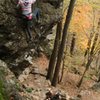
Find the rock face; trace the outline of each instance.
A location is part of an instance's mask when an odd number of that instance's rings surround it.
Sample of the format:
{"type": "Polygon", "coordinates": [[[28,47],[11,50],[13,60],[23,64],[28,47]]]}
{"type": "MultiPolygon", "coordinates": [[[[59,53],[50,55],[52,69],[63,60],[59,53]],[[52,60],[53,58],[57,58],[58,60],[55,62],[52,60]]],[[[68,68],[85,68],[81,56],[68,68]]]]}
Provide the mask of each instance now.
{"type": "MultiPolygon", "coordinates": [[[[0,2],[0,14],[1,12],[0,21],[0,25],[2,25],[8,29],[16,32],[21,31],[18,29],[22,28],[20,27],[22,23],[19,22],[21,22],[19,10],[17,7],[17,2],[14,0],[2,0],[4,1],[0,2]]],[[[33,8],[36,7],[40,8],[41,12],[41,20],[43,20],[39,23],[43,24],[43,23],[47,24],[44,22],[48,22],[52,19],[50,18],[54,19],[52,20],[57,19],[56,16],[57,18],[57,12],[59,15],[60,11],[59,13],[59,8],[57,9],[55,9],[53,5],[51,3],[56,2],[58,2],[58,0],[52,1],[53,0],[49,0],[45,3],[41,2],[38,2],[38,0],[37,1],[38,3],[38,7],[36,2],[36,4],[34,4],[33,8]],[[50,3],[48,3],[49,1],[50,3]]]]}
{"type": "MultiPolygon", "coordinates": [[[[25,33],[23,31],[22,25],[22,21],[20,18],[18,9],[16,6],[17,4],[15,0],[0,0],[0,39],[0,59],[3,59],[1,60],[0,61],[0,70],[4,70],[3,76],[5,76],[2,80],[1,73],[0,76],[0,81],[4,80],[4,86],[8,88],[6,88],[8,96],[11,100],[13,99],[16,100],[26,100],[23,95],[21,98],[20,95],[16,89],[16,86],[19,90],[19,85],[16,84],[20,84],[16,82],[22,80],[23,76],[21,75],[20,77],[19,75],[22,73],[25,68],[26,70],[24,77],[26,80],[27,72],[29,75],[30,71],[28,68],[26,68],[26,67],[33,64],[32,63],[33,55],[34,55],[39,47],[39,46],[45,39],[47,35],[51,33],[53,27],[61,17],[61,8],[58,7],[58,3],[56,6],[56,4],[58,0],[49,0],[47,1],[43,0],[44,2],[39,2],[38,7],[40,10],[40,18],[38,23],[33,23],[35,27],[33,28],[37,31],[35,33],[33,29],[34,41],[35,47],[34,45],[30,46],[27,44],[26,39],[25,33]],[[17,79],[15,79],[19,76],[18,81],[17,79]],[[8,75],[4,75],[5,72],[8,75]],[[6,64],[3,62],[4,60],[6,63],[6,64]]],[[[33,94],[31,94],[27,95],[29,94],[25,91],[30,91],[30,89],[26,90],[24,90],[24,92],[27,96],[27,100],[29,100],[28,97],[30,96],[30,99],[32,95],[33,97],[31,100],[40,100],[40,96],[39,98],[38,95],[43,97],[44,98],[46,97],[45,93],[48,92],[44,90],[43,89],[44,93],[39,91],[39,89],[36,89],[36,92],[33,91],[33,94]],[[34,94],[37,94],[37,96],[33,95],[34,94]]],[[[33,8],[37,6],[37,4],[35,4],[33,8]]],[[[40,82],[37,83],[40,84],[40,82]]],[[[21,90],[22,92],[23,90],[23,89],[21,90]]],[[[5,98],[4,100],[6,100],[5,98]]]]}
{"type": "Polygon", "coordinates": [[[17,81],[14,75],[9,69],[7,66],[7,64],[1,60],[0,61],[0,100],[8,100],[12,98],[12,99],[17,100],[24,100],[22,98],[18,93],[17,88],[16,90],[16,85],[17,81]]]}
{"type": "Polygon", "coordinates": [[[11,0],[6,0],[8,1],[4,0],[0,2],[0,14],[1,14],[0,19],[0,23],[1,27],[2,25],[8,29],[11,30],[15,30],[17,27],[17,21],[15,15],[16,17],[16,8],[15,10],[16,7],[15,2],[12,0],[12,3],[11,0]],[[11,28],[12,27],[14,28],[11,28]]]}
{"type": "Polygon", "coordinates": [[[30,72],[29,70],[31,69],[27,68],[26,69],[23,73],[21,77],[20,75],[20,78],[22,77],[21,81],[20,79],[19,82],[18,81],[15,77],[13,73],[11,72],[7,66],[7,64],[1,60],[0,61],[0,67],[1,65],[0,70],[0,96],[2,95],[2,98],[0,97],[0,100],[2,99],[3,98],[5,100],[69,100],[70,97],[69,97],[67,93],[62,90],[58,89],[59,88],[50,87],[50,85],[47,80],[44,79],[46,78],[39,76],[41,75],[38,75],[39,72],[36,70],[31,74],[36,74],[34,77],[35,77],[35,78],[33,86],[31,86],[27,84],[23,84],[23,82],[20,82],[26,77],[26,80],[27,78],[28,80],[27,76],[28,77],[30,72]],[[1,88],[1,81],[2,83],[3,81],[2,85],[3,84],[1,88]],[[37,79],[35,76],[37,75],[38,77],[37,79]],[[24,85],[19,84],[21,83],[24,85]],[[1,72],[2,70],[2,74],[1,72]],[[25,77],[23,77],[24,76],[25,76],[25,77]],[[1,90],[2,89],[4,90],[1,90]]]}
{"type": "MultiPolygon", "coordinates": [[[[28,46],[27,42],[26,42],[26,35],[25,35],[25,32],[23,31],[23,27],[22,27],[22,21],[20,17],[19,9],[16,7],[17,4],[15,0],[2,0],[2,1],[0,1],[0,14],[2,15],[0,16],[0,48],[2,46],[6,48],[11,52],[11,54],[15,54],[14,56],[16,57],[15,55],[17,55],[17,56],[25,50],[27,51],[28,49],[27,49],[27,46],[28,46]],[[20,51],[20,52],[19,52],[20,51]],[[22,51],[22,52],[21,51],[22,51]],[[16,53],[16,54],[15,54],[16,53]]],[[[32,32],[34,38],[34,44],[35,46],[32,47],[33,49],[38,49],[39,45],[42,45],[42,43],[44,43],[43,41],[45,40],[46,36],[51,33],[53,27],[57,23],[57,21],[59,21],[60,18],[61,18],[61,8],[56,8],[54,6],[55,3],[54,2],[57,2],[58,0],[52,1],[52,0],[49,0],[45,2],[45,0],[43,0],[43,2],[38,2],[38,0],[37,0],[37,2],[34,4],[33,9],[36,7],[38,7],[40,9],[40,19],[39,19],[39,22],[37,22],[36,23],[33,21],[33,26],[35,26],[35,27],[33,27],[32,32]],[[38,2],[38,5],[37,5],[37,2],[38,2]],[[52,2],[53,2],[53,5],[52,2]],[[36,30],[34,31],[34,30],[36,30]],[[41,42],[42,41],[42,42],[41,42]]],[[[5,53],[6,56],[8,53],[6,54],[4,51],[3,53],[5,53]]],[[[0,51],[0,53],[2,53],[2,50],[0,51]]],[[[47,41],[46,41],[47,42],[47,41]]]]}

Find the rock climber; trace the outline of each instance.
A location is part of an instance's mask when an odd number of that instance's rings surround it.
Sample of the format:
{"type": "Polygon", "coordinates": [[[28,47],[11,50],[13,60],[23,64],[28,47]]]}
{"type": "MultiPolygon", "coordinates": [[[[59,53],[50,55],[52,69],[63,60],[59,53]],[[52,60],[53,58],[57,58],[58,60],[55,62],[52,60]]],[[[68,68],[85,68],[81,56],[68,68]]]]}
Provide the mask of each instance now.
{"type": "Polygon", "coordinates": [[[33,13],[32,9],[32,5],[37,1],[35,0],[18,0],[18,4],[17,7],[21,6],[19,7],[21,7],[21,11],[23,22],[24,27],[26,32],[27,42],[33,41],[33,38],[32,33],[30,29],[30,28],[32,25],[32,21],[33,17],[36,17],[38,21],[39,14],[39,10],[37,8],[33,13]]]}

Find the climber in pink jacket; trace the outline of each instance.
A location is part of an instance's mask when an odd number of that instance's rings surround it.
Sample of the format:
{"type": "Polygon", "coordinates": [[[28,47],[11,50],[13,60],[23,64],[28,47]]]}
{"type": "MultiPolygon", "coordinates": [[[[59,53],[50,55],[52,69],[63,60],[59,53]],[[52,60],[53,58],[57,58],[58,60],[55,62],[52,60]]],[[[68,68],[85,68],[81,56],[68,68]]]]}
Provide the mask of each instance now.
{"type": "Polygon", "coordinates": [[[30,19],[32,19],[32,4],[33,4],[37,1],[35,0],[19,0],[18,5],[20,5],[21,6],[22,14],[26,16],[30,19]]]}
{"type": "MultiPolygon", "coordinates": [[[[32,4],[33,4],[37,1],[35,0],[18,0],[18,4],[17,7],[20,6],[21,10],[21,16],[23,23],[23,28],[26,34],[27,41],[28,43],[33,40],[33,38],[32,33],[30,29],[32,26],[33,13],[32,8],[32,4]]],[[[19,11],[20,13],[20,8],[19,11]]]]}

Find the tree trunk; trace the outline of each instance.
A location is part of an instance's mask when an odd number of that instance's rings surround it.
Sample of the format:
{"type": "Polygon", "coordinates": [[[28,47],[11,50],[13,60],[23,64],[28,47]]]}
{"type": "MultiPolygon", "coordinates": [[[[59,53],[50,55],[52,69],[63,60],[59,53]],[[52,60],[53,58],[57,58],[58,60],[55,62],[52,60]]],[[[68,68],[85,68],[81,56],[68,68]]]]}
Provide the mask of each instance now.
{"type": "Polygon", "coordinates": [[[95,48],[98,38],[98,32],[95,36],[92,47],[91,46],[91,50],[89,54],[88,61],[86,65],[86,68],[82,76],[82,77],[77,86],[79,88],[81,85],[82,84],[85,73],[88,71],[89,67],[91,64],[93,60],[94,52],[95,48]]]}
{"type": "Polygon", "coordinates": [[[91,66],[92,58],[90,58],[87,63],[86,66],[86,68],[77,86],[79,89],[83,81],[83,79],[85,75],[85,74],[89,68],[90,64],[91,66]]]}
{"type": "Polygon", "coordinates": [[[74,5],[76,0],[71,0],[70,3],[68,11],[66,18],[65,24],[64,27],[62,39],[60,47],[58,54],[58,57],[55,70],[54,75],[52,82],[52,85],[55,86],[57,85],[58,81],[58,79],[60,68],[63,55],[65,45],[66,41],[67,33],[68,33],[68,29],[71,19],[73,11],[74,5]]]}
{"type": "Polygon", "coordinates": [[[98,70],[99,70],[98,74],[98,78],[97,82],[100,82],[100,64],[98,70]]]}
{"type": "Polygon", "coordinates": [[[93,43],[91,50],[90,55],[93,55],[95,48],[98,38],[98,33],[96,33],[93,43]]]}
{"type": "Polygon", "coordinates": [[[75,34],[73,34],[71,45],[70,50],[70,54],[73,55],[75,45],[76,37],[75,39],[75,34]]]}
{"type": "Polygon", "coordinates": [[[55,39],[54,48],[52,52],[52,54],[50,59],[48,71],[47,76],[46,78],[51,80],[49,81],[52,81],[53,74],[55,69],[56,58],[58,53],[58,49],[60,44],[61,35],[62,27],[62,21],[60,21],[59,23],[58,21],[57,28],[56,35],[55,39]]]}
{"type": "Polygon", "coordinates": [[[96,61],[95,65],[96,63],[96,72],[98,73],[100,69],[99,67],[100,65],[100,50],[97,55],[96,61]]]}

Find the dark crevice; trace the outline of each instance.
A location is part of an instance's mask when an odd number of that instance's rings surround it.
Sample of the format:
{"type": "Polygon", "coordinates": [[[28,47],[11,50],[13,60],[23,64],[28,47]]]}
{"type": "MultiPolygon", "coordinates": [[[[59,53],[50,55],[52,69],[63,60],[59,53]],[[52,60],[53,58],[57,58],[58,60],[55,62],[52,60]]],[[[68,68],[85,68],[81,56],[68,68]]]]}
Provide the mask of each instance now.
{"type": "Polygon", "coordinates": [[[11,50],[8,50],[10,49],[3,45],[0,45],[0,59],[3,59],[11,56],[11,50]]]}

